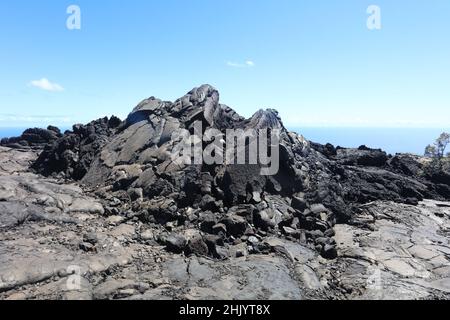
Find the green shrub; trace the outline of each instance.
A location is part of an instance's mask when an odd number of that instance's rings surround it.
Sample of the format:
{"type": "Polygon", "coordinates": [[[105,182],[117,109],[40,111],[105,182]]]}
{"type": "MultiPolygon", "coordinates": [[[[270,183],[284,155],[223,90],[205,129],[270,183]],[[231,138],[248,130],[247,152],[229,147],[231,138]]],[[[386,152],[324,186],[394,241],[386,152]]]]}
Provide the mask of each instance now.
{"type": "Polygon", "coordinates": [[[428,145],[425,149],[424,155],[432,159],[432,161],[426,166],[425,171],[428,171],[430,173],[440,171],[448,171],[450,168],[450,153],[445,153],[446,150],[450,143],[450,134],[444,132],[439,136],[433,144],[428,145]]]}

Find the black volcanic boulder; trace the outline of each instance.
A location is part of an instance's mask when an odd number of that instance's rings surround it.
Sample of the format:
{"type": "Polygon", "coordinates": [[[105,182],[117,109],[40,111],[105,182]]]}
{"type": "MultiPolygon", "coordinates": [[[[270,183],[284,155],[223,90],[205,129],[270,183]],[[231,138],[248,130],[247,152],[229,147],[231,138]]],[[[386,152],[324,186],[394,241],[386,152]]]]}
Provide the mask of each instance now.
{"type": "Polygon", "coordinates": [[[318,143],[312,142],[310,142],[310,144],[311,148],[324,155],[328,158],[331,158],[336,156],[337,154],[336,148],[331,144],[330,143],[323,145],[318,143]]]}
{"type": "Polygon", "coordinates": [[[78,180],[82,178],[87,172],[90,167],[92,162],[96,155],[106,143],[117,127],[121,123],[118,118],[112,117],[111,119],[105,118],[94,121],[86,125],[82,125],[78,124],[73,126],[73,131],[68,131],[60,138],[48,141],[42,153],[32,167],[38,172],[47,176],[61,174],[66,178],[78,180]]]}
{"type": "Polygon", "coordinates": [[[362,146],[357,149],[352,149],[338,148],[336,154],[335,158],[338,163],[344,165],[355,165],[364,166],[383,167],[386,163],[388,159],[387,153],[379,149],[372,149],[362,146]]]}
{"type": "Polygon", "coordinates": [[[28,129],[23,132],[21,136],[17,137],[7,138],[2,139],[0,143],[1,147],[2,146],[13,148],[42,148],[49,143],[54,142],[62,136],[60,131],[57,127],[49,126],[47,129],[33,128],[28,129]]]}
{"type": "Polygon", "coordinates": [[[416,178],[423,174],[423,165],[420,161],[420,157],[408,154],[397,154],[388,161],[389,167],[394,171],[400,174],[403,174],[409,176],[416,177],[416,178]]]}
{"type": "Polygon", "coordinates": [[[450,172],[447,172],[443,170],[440,170],[429,174],[429,179],[433,182],[437,184],[441,184],[445,185],[450,186],[450,172]]]}

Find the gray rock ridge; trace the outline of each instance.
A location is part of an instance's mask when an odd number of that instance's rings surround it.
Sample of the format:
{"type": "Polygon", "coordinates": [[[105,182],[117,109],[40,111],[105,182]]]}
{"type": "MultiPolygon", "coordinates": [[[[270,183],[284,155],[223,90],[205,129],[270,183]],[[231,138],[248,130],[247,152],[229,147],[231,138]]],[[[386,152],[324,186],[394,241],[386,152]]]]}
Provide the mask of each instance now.
{"type": "MultiPolygon", "coordinates": [[[[420,174],[421,164],[419,159],[398,155],[391,157],[381,150],[374,150],[363,146],[358,149],[346,149],[329,145],[324,146],[307,141],[303,136],[287,131],[275,109],[259,110],[249,119],[242,118],[231,108],[220,103],[219,91],[209,85],[201,85],[174,102],[164,101],[151,97],[138,104],[123,122],[114,117],[96,120],[86,125],[78,125],[58,139],[49,143],[32,166],[36,172],[48,176],[78,181],[90,192],[101,200],[107,215],[135,216],[145,223],[164,227],[176,237],[161,237],[158,241],[173,251],[204,254],[221,259],[223,247],[248,242],[251,237],[251,252],[263,253],[269,250],[262,243],[266,237],[276,236],[300,242],[330,259],[336,258],[337,252],[333,227],[338,223],[351,223],[360,205],[376,201],[389,201],[416,205],[424,199],[450,200],[450,181],[433,182],[420,174]],[[227,129],[280,130],[280,169],[275,176],[261,176],[261,165],[214,165],[177,163],[170,157],[183,130],[194,131],[195,122],[201,122],[203,129],[215,129],[225,133],[227,129]],[[201,238],[195,240],[196,246],[179,239],[178,234],[190,228],[201,231],[201,238]]],[[[210,141],[203,141],[205,147],[210,141]]],[[[241,249],[237,254],[247,252],[241,249]]]]}

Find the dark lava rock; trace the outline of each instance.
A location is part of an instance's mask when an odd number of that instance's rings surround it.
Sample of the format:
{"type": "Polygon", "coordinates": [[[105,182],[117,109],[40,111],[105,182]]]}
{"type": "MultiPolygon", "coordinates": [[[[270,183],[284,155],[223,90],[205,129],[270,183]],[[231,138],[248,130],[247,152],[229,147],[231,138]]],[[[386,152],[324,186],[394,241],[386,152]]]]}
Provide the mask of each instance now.
{"type": "Polygon", "coordinates": [[[419,177],[423,169],[423,165],[419,162],[419,157],[407,154],[398,154],[391,158],[388,163],[390,167],[394,171],[398,173],[403,174],[408,176],[419,177]]]}
{"type": "Polygon", "coordinates": [[[437,172],[433,172],[433,173],[429,175],[429,179],[433,182],[437,184],[443,184],[449,186],[450,186],[450,174],[449,172],[439,171],[437,172]]]}
{"type": "Polygon", "coordinates": [[[319,152],[329,158],[337,155],[337,153],[336,149],[333,145],[328,143],[329,144],[323,145],[318,143],[310,142],[310,144],[311,148],[319,152]]]}
{"type": "Polygon", "coordinates": [[[325,244],[322,251],[322,256],[325,258],[329,259],[333,259],[337,258],[338,255],[337,250],[335,245],[327,244],[325,244]]]}
{"type": "Polygon", "coordinates": [[[84,251],[87,252],[94,252],[95,250],[95,246],[91,243],[87,242],[83,242],[79,244],[79,248],[84,251]]]}
{"type": "Polygon", "coordinates": [[[217,224],[212,227],[212,233],[216,235],[218,235],[225,236],[227,233],[227,228],[225,224],[221,223],[217,224]]]}
{"type": "Polygon", "coordinates": [[[201,236],[197,236],[190,240],[189,241],[186,247],[185,252],[187,255],[192,254],[207,256],[209,252],[209,248],[201,236]]]}
{"type": "Polygon", "coordinates": [[[245,232],[247,228],[247,221],[242,217],[235,215],[228,215],[228,216],[224,218],[221,222],[226,228],[227,232],[231,235],[235,237],[239,237],[243,235],[245,232]]]}
{"type": "Polygon", "coordinates": [[[337,150],[336,159],[337,162],[344,165],[353,165],[366,166],[381,167],[385,165],[388,159],[387,154],[383,151],[379,149],[372,149],[362,146],[357,149],[345,149],[341,148],[337,150]]]}
{"type": "Polygon", "coordinates": [[[96,156],[100,153],[101,149],[107,142],[110,136],[114,133],[119,121],[115,116],[110,119],[105,118],[94,121],[86,125],[73,125],[73,131],[68,131],[60,138],[47,141],[44,150],[32,167],[38,172],[47,176],[61,174],[70,179],[79,180],[85,176],[96,156]]]}
{"type": "Polygon", "coordinates": [[[88,233],[83,235],[83,240],[85,243],[89,243],[93,245],[96,245],[98,241],[98,238],[96,234],[92,232],[88,233]]]}
{"type": "Polygon", "coordinates": [[[33,128],[25,130],[20,137],[5,138],[0,141],[0,145],[3,146],[13,148],[42,148],[46,145],[55,141],[62,137],[60,130],[57,128],[50,125],[47,129],[33,128]]]}
{"type": "Polygon", "coordinates": [[[170,234],[165,240],[165,244],[168,251],[175,253],[182,253],[185,249],[187,245],[187,241],[186,238],[180,235],[176,234],[170,234]]]}
{"type": "MultiPolygon", "coordinates": [[[[286,129],[276,111],[271,109],[258,111],[249,119],[243,118],[230,108],[220,103],[218,91],[207,84],[194,89],[174,102],[164,101],[151,97],[141,102],[123,122],[116,118],[103,118],[84,125],[76,125],[62,136],[54,127],[44,132],[30,130],[21,141],[47,144],[32,168],[45,176],[60,176],[78,181],[94,192],[103,190],[104,202],[108,212],[128,212],[147,223],[160,225],[168,231],[198,228],[203,237],[188,241],[175,231],[164,243],[169,251],[205,254],[221,259],[232,246],[247,243],[250,237],[257,235],[263,237],[282,235],[293,241],[310,241],[325,258],[335,258],[337,253],[330,237],[334,236],[333,228],[336,223],[350,221],[360,205],[377,200],[388,200],[401,203],[415,204],[425,198],[440,200],[450,199],[449,177],[445,175],[425,176],[417,158],[400,155],[390,156],[381,150],[366,148],[348,149],[309,142],[303,137],[286,129]],[[213,129],[225,138],[228,129],[279,131],[279,170],[273,175],[261,175],[263,166],[259,164],[234,165],[239,155],[249,156],[254,138],[249,136],[244,145],[233,149],[236,153],[225,163],[207,164],[203,161],[187,164],[185,155],[175,157],[177,149],[185,134],[202,134],[208,129],[213,129]],[[195,123],[202,123],[202,131],[196,133],[195,123]],[[111,199],[119,199],[112,204],[111,199]]],[[[214,137],[196,136],[204,151],[215,145],[214,137]]],[[[251,243],[254,252],[265,252],[255,243],[251,243]]]]}

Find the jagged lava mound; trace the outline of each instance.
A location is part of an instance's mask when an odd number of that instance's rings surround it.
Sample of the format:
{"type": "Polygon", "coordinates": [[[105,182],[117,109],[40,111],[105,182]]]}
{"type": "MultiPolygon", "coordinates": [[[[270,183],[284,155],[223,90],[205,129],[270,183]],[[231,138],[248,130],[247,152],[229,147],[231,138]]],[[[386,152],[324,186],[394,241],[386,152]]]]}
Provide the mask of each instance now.
{"type": "Polygon", "coordinates": [[[159,239],[170,251],[207,255],[218,258],[226,257],[227,245],[246,242],[251,253],[264,253],[271,249],[262,240],[269,236],[278,236],[301,242],[316,249],[326,258],[335,258],[337,254],[333,228],[336,223],[350,223],[360,204],[378,200],[388,200],[416,205],[421,199],[450,199],[450,182],[436,183],[420,177],[421,164],[408,156],[389,156],[384,152],[363,147],[356,149],[346,149],[311,143],[298,134],[287,131],[275,110],[261,110],[249,119],[243,118],[226,105],[220,104],[218,91],[209,85],[203,85],[174,102],[163,101],[152,97],[141,102],[123,122],[116,118],[98,120],[86,125],[75,125],[73,130],[47,145],[32,168],[45,175],[78,180],[103,200],[107,214],[118,214],[141,219],[162,229],[159,239]],[[260,175],[261,165],[199,164],[186,164],[173,161],[172,154],[177,142],[173,137],[185,130],[193,132],[196,121],[201,121],[204,130],[213,128],[225,133],[227,129],[280,129],[280,167],[277,174],[270,176],[260,175]],[[185,230],[199,230],[195,235],[186,235],[185,230]]]}

